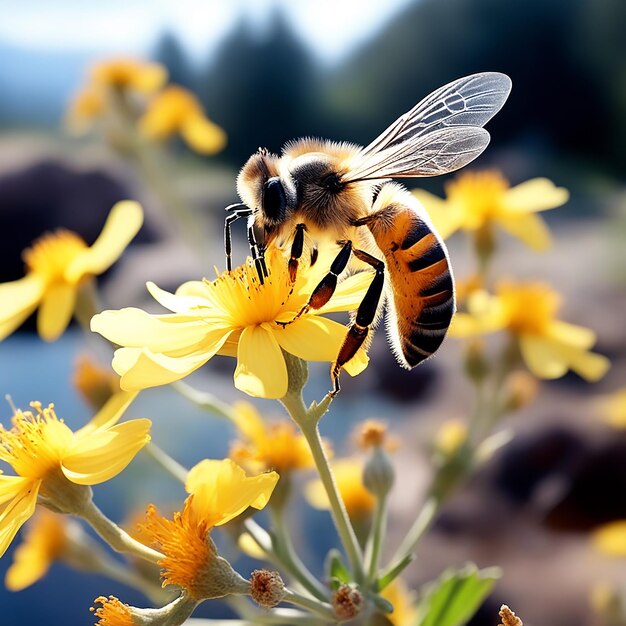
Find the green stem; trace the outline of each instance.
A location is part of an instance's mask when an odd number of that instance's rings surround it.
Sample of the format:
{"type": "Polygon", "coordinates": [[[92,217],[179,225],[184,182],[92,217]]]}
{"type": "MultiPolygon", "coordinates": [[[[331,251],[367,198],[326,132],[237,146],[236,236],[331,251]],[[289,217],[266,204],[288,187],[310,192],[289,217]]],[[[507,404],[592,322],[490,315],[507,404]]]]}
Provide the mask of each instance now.
{"type": "Polygon", "coordinates": [[[373,523],[368,542],[368,582],[372,582],[376,580],[377,576],[382,545],[384,539],[386,534],[388,503],[388,498],[386,494],[384,496],[377,498],[377,500],[373,523]]]}
{"type": "Polygon", "coordinates": [[[288,393],[281,401],[294,421],[298,424],[310,448],[316,467],[330,503],[332,517],[337,531],[350,563],[356,583],[364,582],[363,559],[359,543],[349,518],[328,461],[318,428],[318,421],[317,410],[307,411],[300,393],[288,393]]]}
{"type": "Polygon", "coordinates": [[[330,604],[306,597],[296,592],[286,589],[283,601],[306,609],[316,614],[333,623],[337,621],[335,613],[330,604]]]}
{"type": "Polygon", "coordinates": [[[273,524],[273,538],[272,545],[274,553],[287,572],[293,576],[310,594],[319,600],[323,601],[327,600],[327,593],[325,589],[321,584],[308,569],[297,554],[293,546],[290,536],[286,531],[286,527],[281,509],[270,508],[270,512],[273,524]]]}
{"type": "Polygon", "coordinates": [[[177,480],[184,484],[186,483],[188,473],[187,469],[170,456],[153,442],[149,442],[143,449],[149,456],[172,476],[177,480]]]}
{"type": "Polygon", "coordinates": [[[104,515],[94,503],[90,500],[82,509],[80,514],[113,549],[121,553],[129,553],[154,563],[157,563],[164,558],[163,554],[146,546],[133,538],[116,524],[104,515]]]}
{"type": "Polygon", "coordinates": [[[170,385],[174,389],[181,395],[199,407],[212,413],[218,416],[234,422],[234,413],[232,408],[228,405],[209,393],[197,390],[186,383],[182,381],[176,381],[170,385]]]}

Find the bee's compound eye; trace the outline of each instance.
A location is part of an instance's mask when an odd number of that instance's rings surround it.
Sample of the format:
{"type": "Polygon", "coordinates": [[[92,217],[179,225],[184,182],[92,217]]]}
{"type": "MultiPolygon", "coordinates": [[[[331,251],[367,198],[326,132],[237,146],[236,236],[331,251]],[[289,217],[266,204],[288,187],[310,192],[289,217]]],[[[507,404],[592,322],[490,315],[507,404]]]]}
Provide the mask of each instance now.
{"type": "Polygon", "coordinates": [[[272,177],[265,182],[263,190],[263,210],[267,218],[274,221],[279,222],[283,220],[286,214],[287,200],[285,190],[279,177],[272,177]]]}

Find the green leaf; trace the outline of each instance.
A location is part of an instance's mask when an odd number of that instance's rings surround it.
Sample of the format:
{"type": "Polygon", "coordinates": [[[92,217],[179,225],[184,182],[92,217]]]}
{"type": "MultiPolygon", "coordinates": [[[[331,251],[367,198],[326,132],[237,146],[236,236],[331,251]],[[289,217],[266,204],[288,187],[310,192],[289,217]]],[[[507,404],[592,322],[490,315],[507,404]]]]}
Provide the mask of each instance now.
{"type": "Polygon", "coordinates": [[[388,570],[377,582],[377,590],[381,591],[391,583],[396,577],[400,575],[405,568],[414,560],[414,554],[408,554],[402,559],[388,570]]]}
{"type": "Polygon", "coordinates": [[[418,619],[415,626],[463,626],[474,614],[491,591],[495,583],[501,575],[499,568],[492,568],[480,570],[473,564],[469,564],[458,570],[448,570],[436,581],[425,586],[422,597],[418,605],[418,619]]]}
{"type": "Polygon", "coordinates": [[[372,603],[381,611],[386,614],[389,614],[393,613],[394,608],[392,604],[386,599],[377,595],[373,595],[375,596],[370,596],[372,603]]]}
{"type": "Polygon", "coordinates": [[[339,551],[335,549],[331,549],[328,554],[326,559],[327,565],[328,577],[331,583],[338,581],[340,583],[347,583],[351,582],[351,576],[349,571],[343,562],[339,551]]]}

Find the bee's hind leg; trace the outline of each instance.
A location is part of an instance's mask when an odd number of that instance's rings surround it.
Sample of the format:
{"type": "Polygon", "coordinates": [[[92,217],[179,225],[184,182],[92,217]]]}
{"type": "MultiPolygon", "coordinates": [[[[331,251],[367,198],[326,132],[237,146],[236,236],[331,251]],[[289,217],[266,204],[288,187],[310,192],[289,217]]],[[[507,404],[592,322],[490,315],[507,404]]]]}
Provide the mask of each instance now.
{"type": "Polygon", "coordinates": [[[329,394],[334,397],[340,390],[339,375],[342,367],[353,358],[368,336],[370,328],[376,316],[384,286],[385,276],[385,267],[384,262],[359,249],[352,249],[353,254],[360,260],[372,266],[375,270],[375,274],[362,301],[359,306],[354,320],[349,329],[335,361],[331,367],[331,377],[333,384],[333,389],[329,394]]]}
{"type": "Polygon", "coordinates": [[[299,261],[303,253],[304,245],[304,234],[306,230],[306,225],[302,223],[297,224],[291,248],[288,268],[291,285],[295,283],[299,261]]]}

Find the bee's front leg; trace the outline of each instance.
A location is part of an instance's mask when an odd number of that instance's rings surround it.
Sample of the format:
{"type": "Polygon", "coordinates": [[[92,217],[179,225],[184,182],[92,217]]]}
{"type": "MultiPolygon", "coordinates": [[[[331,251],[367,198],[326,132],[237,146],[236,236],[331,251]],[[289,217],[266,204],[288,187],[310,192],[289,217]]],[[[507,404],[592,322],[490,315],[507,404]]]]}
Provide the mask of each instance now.
{"type": "Polygon", "coordinates": [[[337,357],[331,368],[331,378],[333,382],[333,389],[329,394],[334,397],[340,390],[339,375],[342,367],[353,358],[368,336],[370,328],[375,319],[384,286],[385,276],[385,267],[384,262],[359,249],[352,249],[353,254],[360,260],[372,266],[375,270],[375,274],[365,295],[358,308],[354,321],[351,325],[337,357]]]}
{"type": "Polygon", "coordinates": [[[224,246],[226,259],[227,271],[232,271],[232,247],[231,224],[241,218],[246,217],[250,217],[253,213],[252,209],[243,204],[235,204],[227,206],[225,210],[231,213],[225,218],[224,227],[224,246]]]}

